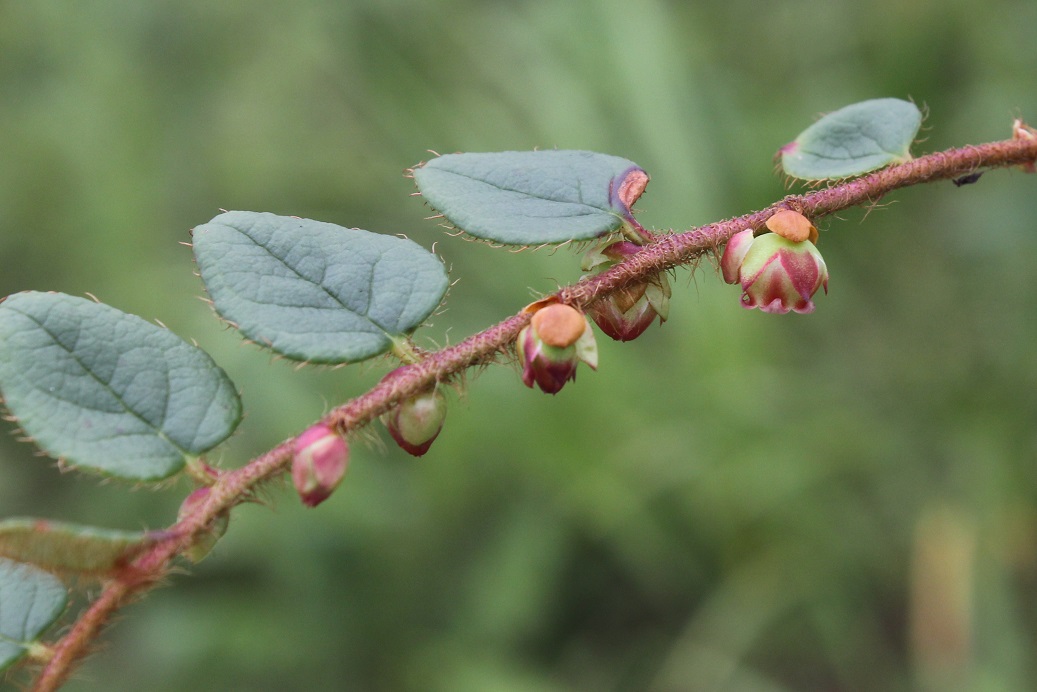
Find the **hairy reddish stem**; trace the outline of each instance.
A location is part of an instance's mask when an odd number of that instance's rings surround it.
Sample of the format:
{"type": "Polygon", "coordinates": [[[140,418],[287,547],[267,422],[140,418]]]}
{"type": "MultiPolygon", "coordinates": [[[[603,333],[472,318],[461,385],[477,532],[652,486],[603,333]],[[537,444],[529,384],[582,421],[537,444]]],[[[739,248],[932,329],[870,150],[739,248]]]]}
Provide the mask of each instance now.
{"type": "MultiPolygon", "coordinates": [[[[891,191],[921,183],[951,179],[985,169],[1020,165],[1031,169],[1037,160],[1037,133],[1017,121],[1013,139],[938,152],[818,191],[787,197],[762,210],[676,234],[656,235],[636,255],[604,272],[558,290],[555,299],[582,309],[597,299],[628,284],[642,281],[665,271],[691,262],[723,245],[734,234],[748,228],[761,229],[768,218],[779,209],[792,209],[814,219],[856,206],[874,204],[891,191]]],[[[38,692],[56,691],[114,613],[131,598],[155,586],[169,571],[173,560],[220,515],[251,497],[253,490],[262,482],[286,470],[291,461],[294,439],[289,439],[236,470],[222,473],[214,483],[207,501],[168,530],[107,583],[99,597],[83,612],[54,648],[54,655],[43,668],[32,689],[38,692]]],[[[489,363],[508,352],[519,331],[529,322],[530,314],[521,312],[455,345],[426,355],[419,363],[405,366],[362,395],[331,411],[322,421],[345,433],[359,429],[401,401],[422,392],[435,382],[452,379],[473,366],[489,363]]]]}

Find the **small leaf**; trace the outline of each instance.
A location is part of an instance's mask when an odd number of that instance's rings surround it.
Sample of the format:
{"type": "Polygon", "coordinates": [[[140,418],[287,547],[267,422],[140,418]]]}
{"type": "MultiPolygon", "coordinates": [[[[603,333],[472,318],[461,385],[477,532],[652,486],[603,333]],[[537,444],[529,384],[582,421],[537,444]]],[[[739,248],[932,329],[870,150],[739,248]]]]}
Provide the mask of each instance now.
{"type": "Polygon", "coordinates": [[[144,547],[149,539],[146,532],[111,530],[60,522],[26,518],[13,518],[0,521],[0,556],[23,562],[30,562],[49,570],[95,576],[109,574],[140,548],[144,547]]]}
{"type": "Polygon", "coordinates": [[[796,139],[781,149],[782,165],[787,175],[806,180],[818,180],[856,176],[891,164],[911,160],[909,149],[921,125],[922,114],[913,103],[893,98],[885,98],[865,101],[842,108],[823,117],[801,133],[796,139]]]}
{"type": "Polygon", "coordinates": [[[629,206],[643,190],[648,178],[637,165],[623,158],[584,151],[547,150],[530,152],[466,153],[440,156],[415,169],[414,178],[423,197],[453,225],[468,234],[486,240],[513,245],[533,245],[591,239],[619,229],[630,214],[629,206]],[[632,187],[623,181],[639,183],[632,187]]]}
{"type": "Polygon", "coordinates": [[[6,559],[0,558],[0,670],[5,669],[25,655],[41,633],[61,615],[67,605],[67,590],[60,580],[51,574],[35,567],[6,559]]]}
{"type": "Polygon", "coordinates": [[[9,410],[42,450],[73,465],[132,480],[157,480],[181,470],[187,458],[200,455],[228,437],[240,420],[241,404],[231,381],[203,350],[186,343],[169,331],[106,305],[58,293],[24,292],[7,297],[0,305],[0,391],[9,410]]]}
{"type": "Polygon", "coordinates": [[[322,222],[257,212],[234,211],[224,213],[193,230],[194,253],[204,282],[218,313],[237,327],[246,337],[290,358],[318,363],[341,363],[361,361],[390,350],[394,337],[411,333],[439,306],[449,282],[444,266],[436,257],[412,241],[322,222]]]}

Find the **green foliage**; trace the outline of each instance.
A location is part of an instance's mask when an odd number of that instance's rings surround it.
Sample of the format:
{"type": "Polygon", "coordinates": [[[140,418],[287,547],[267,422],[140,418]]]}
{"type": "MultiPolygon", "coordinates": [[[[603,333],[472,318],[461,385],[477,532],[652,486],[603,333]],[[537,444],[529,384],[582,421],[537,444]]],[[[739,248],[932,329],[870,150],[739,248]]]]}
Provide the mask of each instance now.
{"type": "Polygon", "coordinates": [[[443,263],[414,242],[327,223],[263,213],[236,211],[224,213],[193,230],[194,252],[201,275],[218,313],[238,328],[246,337],[291,358],[317,363],[341,363],[361,361],[390,350],[395,339],[416,329],[439,304],[449,283],[443,263]]]}
{"type": "Polygon", "coordinates": [[[67,574],[97,576],[108,574],[123,564],[129,555],[145,544],[147,537],[145,532],[106,530],[88,526],[29,518],[14,518],[0,521],[0,556],[23,562],[29,562],[49,570],[67,574]]]}
{"type": "Polygon", "coordinates": [[[49,627],[62,613],[67,603],[67,592],[62,582],[49,573],[38,568],[0,557],[0,670],[5,669],[27,654],[41,633],[49,627]]]}
{"type": "Polygon", "coordinates": [[[167,330],[94,301],[56,293],[24,292],[7,297],[0,305],[0,386],[6,406],[42,450],[75,466],[130,480],[158,480],[179,472],[188,458],[202,454],[230,436],[241,417],[241,405],[231,381],[203,350],[188,344],[167,330]]]}
{"type": "Polygon", "coordinates": [[[622,173],[636,167],[633,162],[614,156],[584,151],[547,150],[530,152],[475,153],[451,154],[435,158],[415,169],[413,175],[423,197],[453,225],[471,236],[499,243],[522,246],[592,239],[620,228],[627,210],[615,202],[613,192],[622,173]]]}
{"type": "Polygon", "coordinates": [[[856,103],[827,114],[801,133],[792,143],[782,148],[781,163],[787,174],[800,179],[815,180],[850,177],[910,159],[909,149],[921,125],[922,114],[913,103],[893,98],[883,98],[856,103]]]}

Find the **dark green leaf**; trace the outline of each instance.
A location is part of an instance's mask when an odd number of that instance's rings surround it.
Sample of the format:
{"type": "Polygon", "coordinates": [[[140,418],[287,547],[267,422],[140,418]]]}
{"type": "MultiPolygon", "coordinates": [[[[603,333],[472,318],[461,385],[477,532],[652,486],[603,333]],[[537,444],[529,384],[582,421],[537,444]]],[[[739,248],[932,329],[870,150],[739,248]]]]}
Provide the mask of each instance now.
{"type": "Polygon", "coordinates": [[[65,609],[67,601],[67,590],[60,580],[51,574],[35,567],[0,557],[0,670],[5,669],[25,655],[40,634],[56,620],[65,609]]]}
{"type": "Polygon", "coordinates": [[[913,103],[893,98],[885,98],[866,101],[848,106],[826,115],[800,134],[795,141],[782,148],[782,165],[787,175],[808,180],[850,177],[868,172],[890,164],[911,160],[909,149],[921,125],[922,114],[913,103]]]}
{"type": "Polygon", "coordinates": [[[88,575],[103,575],[111,572],[129,555],[146,543],[148,534],[138,531],[117,531],[60,522],[26,518],[14,518],[0,521],[0,556],[24,562],[29,562],[50,570],[88,575]]]}
{"type": "Polygon", "coordinates": [[[247,337],[293,359],[322,363],[358,362],[390,350],[394,338],[408,334],[418,327],[440,303],[449,283],[444,266],[437,258],[412,241],[316,221],[256,212],[229,211],[194,229],[194,251],[201,275],[218,313],[237,327],[247,337]]]}
{"type": "Polygon", "coordinates": [[[530,152],[466,153],[440,156],[414,170],[414,178],[424,198],[453,225],[468,234],[485,240],[514,245],[533,245],[591,239],[619,229],[630,210],[615,195],[623,176],[631,170],[642,171],[634,162],[618,157],[584,151],[547,150],[530,152]]]}
{"type": "Polygon", "coordinates": [[[150,480],[165,478],[180,470],[188,457],[200,455],[225,439],[235,428],[241,416],[240,402],[232,383],[208,355],[167,330],[103,304],[58,293],[26,292],[10,296],[0,304],[0,388],[7,406],[22,427],[44,451],[75,466],[85,467],[125,479],[150,480]]]}

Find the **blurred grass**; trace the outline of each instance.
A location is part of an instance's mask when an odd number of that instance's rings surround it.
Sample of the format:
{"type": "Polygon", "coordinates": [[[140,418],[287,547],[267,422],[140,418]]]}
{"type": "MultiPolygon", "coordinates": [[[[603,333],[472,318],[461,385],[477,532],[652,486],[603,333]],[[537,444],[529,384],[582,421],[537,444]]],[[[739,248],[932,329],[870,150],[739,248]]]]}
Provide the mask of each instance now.
{"type": "MultiPolygon", "coordinates": [[[[709,264],[677,273],[671,321],[631,344],[600,343],[602,366],[553,398],[523,388],[512,368],[496,366],[469,380],[432,452],[418,463],[393,448],[357,445],[346,485],[319,511],[305,512],[285,488],[265,507],[242,507],[213,557],[129,609],[67,690],[764,690],[1031,689],[1037,676],[1037,390],[1034,178],[1003,170],[961,189],[946,183],[897,192],[881,207],[824,220],[821,247],[833,275],[814,315],[779,318],[743,311],[709,264]]],[[[0,295],[31,288],[93,294],[121,309],[159,320],[212,353],[242,389],[248,417],[223,456],[237,466],[377,380],[388,365],[297,370],[240,341],[210,316],[182,240],[222,208],[274,211],[409,236],[442,255],[458,281],[442,314],[418,336],[430,344],[457,342],[579,274],[571,252],[511,254],[444,236],[401,172],[436,152],[581,147],[632,158],[653,174],[639,217],[648,226],[679,229],[756,209],[787,193],[770,156],[821,112],[877,96],[909,97],[930,109],[923,151],[1006,137],[1012,116],[1037,120],[1037,5],[1026,0],[728,3],[487,1],[306,3],[0,3],[0,295]]],[[[135,491],[57,470],[6,436],[0,440],[0,506],[5,516],[32,514],[123,529],[168,524],[186,488],[135,491]]]]}

